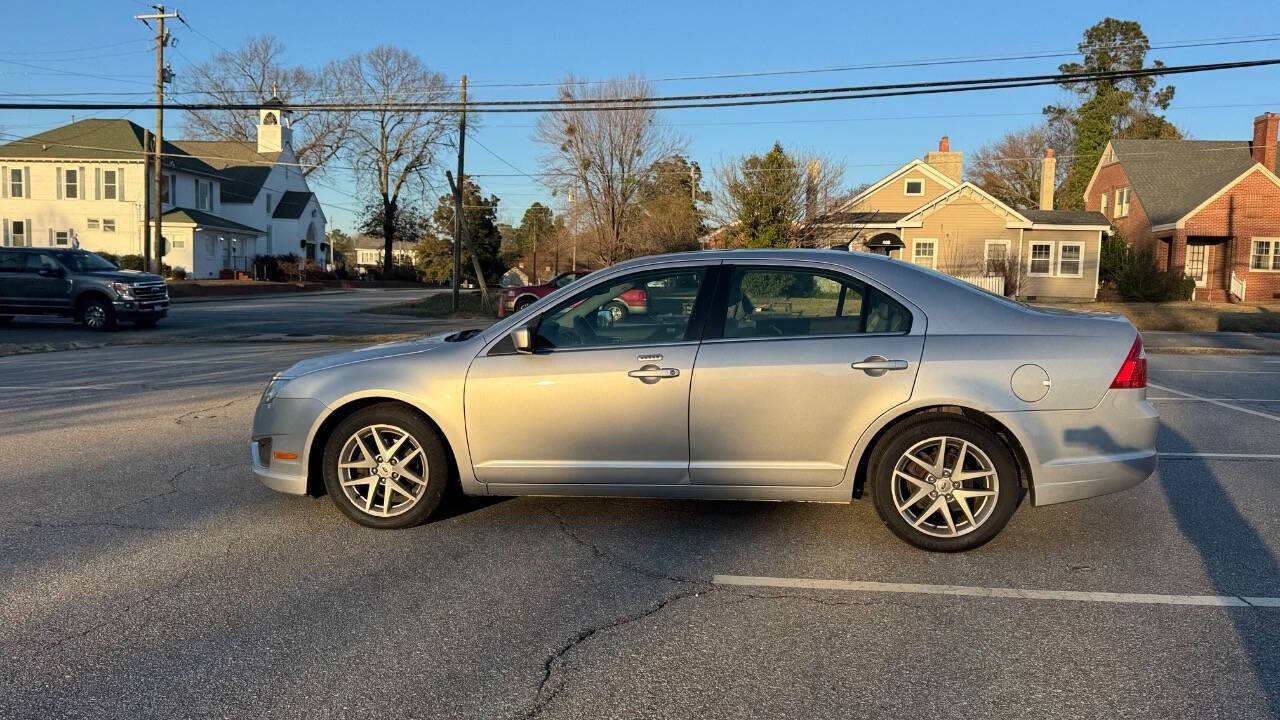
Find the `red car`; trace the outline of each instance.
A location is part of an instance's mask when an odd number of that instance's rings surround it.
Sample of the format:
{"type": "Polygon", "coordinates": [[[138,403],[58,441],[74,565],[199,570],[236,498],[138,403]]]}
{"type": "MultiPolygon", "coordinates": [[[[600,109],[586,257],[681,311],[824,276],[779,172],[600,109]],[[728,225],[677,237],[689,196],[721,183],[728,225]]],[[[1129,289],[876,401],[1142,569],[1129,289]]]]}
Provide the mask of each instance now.
{"type": "MultiPolygon", "coordinates": [[[[507,288],[503,293],[503,299],[498,308],[498,317],[504,317],[519,310],[558,289],[588,274],[587,272],[565,272],[559,274],[544,284],[507,288]]],[[[620,320],[630,314],[647,312],[647,292],[642,289],[637,288],[623,292],[615,301],[606,306],[613,315],[614,322],[620,320]]]]}

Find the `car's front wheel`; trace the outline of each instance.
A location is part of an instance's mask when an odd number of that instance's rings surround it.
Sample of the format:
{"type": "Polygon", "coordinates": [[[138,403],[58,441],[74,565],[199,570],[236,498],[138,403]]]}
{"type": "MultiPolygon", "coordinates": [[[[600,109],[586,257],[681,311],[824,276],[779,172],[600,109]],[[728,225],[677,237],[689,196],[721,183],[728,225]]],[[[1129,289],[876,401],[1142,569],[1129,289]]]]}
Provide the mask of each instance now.
{"type": "Polygon", "coordinates": [[[80,318],[84,325],[91,330],[100,331],[110,330],[116,328],[116,315],[112,303],[103,298],[90,298],[81,305],[80,312],[80,318]]]}
{"type": "Polygon", "coordinates": [[[424,522],[440,505],[448,481],[447,460],[438,432],[414,409],[395,403],[384,403],[359,410],[339,423],[327,442],[323,459],[325,484],[329,495],[344,514],[364,526],[386,529],[410,527],[424,522]]]}
{"type": "Polygon", "coordinates": [[[868,477],[878,515],[894,534],[917,547],[933,551],[954,552],[975,548],[989,541],[1007,524],[1019,502],[1021,490],[1018,467],[1012,452],[1000,438],[977,423],[959,416],[923,416],[907,423],[880,443],[869,467],[868,477]]]}

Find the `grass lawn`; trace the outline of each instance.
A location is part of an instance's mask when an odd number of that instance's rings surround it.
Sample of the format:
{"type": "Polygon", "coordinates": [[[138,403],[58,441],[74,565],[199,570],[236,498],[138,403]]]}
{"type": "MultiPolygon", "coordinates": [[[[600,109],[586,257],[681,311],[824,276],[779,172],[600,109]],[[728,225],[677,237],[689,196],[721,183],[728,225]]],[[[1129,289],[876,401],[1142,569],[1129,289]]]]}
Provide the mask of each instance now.
{"type": "Polygon", "coordinates": [[[418,300],[373,307],[363,310],[368,313],[403,315],[418,317],[443,318],[481,318],[492,321],[496,319],[497,305],[501,295],[500,291],[491,291],[492,302],[489,310],[482,309],[480,303],[481,297],[480,292],[464,290],[460,296],[460,308],[455,311],[452,307],[452,294],[448,292],[437,293],[418,300]]]}
{"type": "Polygon", "coordinates": [[[1220,303],[1186,302],[1149,303],[1105,302],[1052,305],[1060,308],[1123,314],[1140,330],[1268,332],[1280,332],[1280,303],[1270,302],[1220,303]]]}

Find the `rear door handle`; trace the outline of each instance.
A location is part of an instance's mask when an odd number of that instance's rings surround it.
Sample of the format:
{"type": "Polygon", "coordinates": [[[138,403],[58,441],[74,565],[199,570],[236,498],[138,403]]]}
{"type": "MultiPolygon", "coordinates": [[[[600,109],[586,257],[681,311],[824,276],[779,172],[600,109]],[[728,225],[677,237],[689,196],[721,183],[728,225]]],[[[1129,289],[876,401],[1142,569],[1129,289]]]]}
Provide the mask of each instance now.
{"type": "Polygon", "coordinates": [[[851,363],[851,367],[856,370],[863,370],[869,375],[878,377],[888,371],[897,370],[903,370],[908,368],[908,361],[900,359],[889,359],[880,355],[874,355],[868,357],[861,361],[851,363]]]}

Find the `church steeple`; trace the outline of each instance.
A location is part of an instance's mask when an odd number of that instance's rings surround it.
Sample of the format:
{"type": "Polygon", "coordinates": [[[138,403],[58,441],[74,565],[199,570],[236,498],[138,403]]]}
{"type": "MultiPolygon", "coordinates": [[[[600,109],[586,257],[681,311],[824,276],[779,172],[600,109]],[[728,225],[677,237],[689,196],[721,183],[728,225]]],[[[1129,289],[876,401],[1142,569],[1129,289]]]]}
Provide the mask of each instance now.
{"type": "Polygon", "coordinates": [[[291,113],[279,97],[277,86],[273,82],[272,97],[264,103],[260,109],[260,117],[257,129],[258,153],[264,153],[279,152],[291,146],[291,113]]]}

